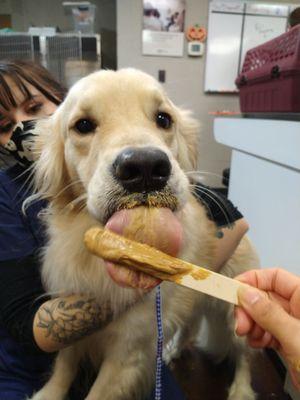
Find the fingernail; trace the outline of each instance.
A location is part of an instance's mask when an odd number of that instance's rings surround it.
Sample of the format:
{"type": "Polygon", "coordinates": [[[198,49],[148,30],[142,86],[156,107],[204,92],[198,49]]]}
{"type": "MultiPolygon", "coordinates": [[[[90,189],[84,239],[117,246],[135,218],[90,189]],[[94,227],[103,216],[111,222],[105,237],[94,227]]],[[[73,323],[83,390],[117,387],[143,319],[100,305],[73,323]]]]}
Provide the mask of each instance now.
{"type": "Polygon", "coordinates": [[[240,287],[238,291],[238,296],[239,300],[242,305],[251,305],[251,306],[258,302],[261,298],[262,296],[259,290],[249,287],[240,287]]]}

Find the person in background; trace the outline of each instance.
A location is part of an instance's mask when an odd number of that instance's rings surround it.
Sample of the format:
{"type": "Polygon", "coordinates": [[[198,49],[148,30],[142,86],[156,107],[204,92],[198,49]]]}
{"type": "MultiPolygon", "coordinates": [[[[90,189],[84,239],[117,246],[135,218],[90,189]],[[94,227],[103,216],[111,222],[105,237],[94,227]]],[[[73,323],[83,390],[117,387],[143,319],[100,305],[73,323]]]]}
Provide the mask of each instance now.
{"type": "Polygon", "coordinates": [[[255,348],[262,348],[269,347],[278,351],[286,361],[293,382],[296,388],[300,391],[300,277],[282,269],[275,268],[271,269],[252,270],[235,277],[240,281],[252,286],[250,287],[241,289],[239,295],[240,307],[236,307],[236,331],[237,335],[247,337],[249,345],[255,348]]]}
{"type": "Polygon", "coordinates": [[[289,14],[288,19],[288,30],[292,28],[300,23],[300,7],[297,7],[289,14]]]}
{"type": "MultiPolygon", "coordinates": [[[[65,89],[42,67],[29,61],[0,61],[0,150],[14,165],[0,171],[0,351],[0,398],[7,400],[22,400],[36,391],[45,383],[51,367],[54,352],[65,347],[104,326],[112,320],[112,312],[108,309],[103,309],[89,296],[74,295],[62,298],[51,298],[45,295],[41,279],[39,250],[46,244],[45,231],[40,215],[47,204],[43,201],[37,201],[29,205],[24,215],[22,208],[23,203],[32,193],[32,184],[31,167],[33,160],[34,120],[45,117],[53,113],[65,97],[65,89]],[[72,329],[64,329],[64,321],[71,321],[72,329]],[[84,312],[88,308],[92,313],[84,312]]],[[[219,247],[216,256],[216,265],[223,265],[237,246],[241,238],[249,227],[240,214],[234,215],[230,224],[220,229],[219,247]]],[[[164,373],[170,396],[175,400],[183,397],[166,368],[164,373]]],[[[220,199],[203,187],[199,192],[199,200],[214,206],[220,199]]],[[[132,285],[127,275],[122,277],[124,270],[120,267],[115,274],[116,282],[122,281],[128,286],[132,285]]],[[[150,289],[159,282],[148,281],[148,276],[141,274],[140,281],[146,282],[141,288],[150,289]]],[[[72,392],[71,399],[84,397],[72,392]]]]}

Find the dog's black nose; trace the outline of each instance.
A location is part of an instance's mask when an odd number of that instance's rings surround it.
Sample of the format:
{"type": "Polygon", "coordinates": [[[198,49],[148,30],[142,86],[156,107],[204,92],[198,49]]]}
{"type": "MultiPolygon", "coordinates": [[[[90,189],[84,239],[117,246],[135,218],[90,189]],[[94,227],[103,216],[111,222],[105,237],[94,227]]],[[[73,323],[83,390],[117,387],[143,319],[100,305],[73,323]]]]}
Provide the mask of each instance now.
{"type": "Polygon", "coordinates": [[[163,189],[166,185],[171,173],[171,165],[168,156],[162,151],[158,149],[150,147],[145,148],[127,148],[118,155],[113,165],[113,174],[127,191],[132,192],[149,192],[163,189]]]}

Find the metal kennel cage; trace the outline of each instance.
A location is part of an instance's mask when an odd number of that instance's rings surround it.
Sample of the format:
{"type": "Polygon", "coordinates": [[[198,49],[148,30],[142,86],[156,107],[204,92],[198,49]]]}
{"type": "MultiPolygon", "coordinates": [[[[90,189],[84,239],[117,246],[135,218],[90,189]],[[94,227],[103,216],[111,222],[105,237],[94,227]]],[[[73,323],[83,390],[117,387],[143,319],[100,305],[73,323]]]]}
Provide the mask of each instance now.
{"type": "Polygon", "coordinates": [[[38,35],[27,33],[22,33],[0,32],[0,59],[27,59],[36,60],[40,62],[61,82],[66,86],[69,87],[77,80],[90,73],[101,68],[101,43],[99,34],[83,34],[79,32],[48,34],[38,35]]]}

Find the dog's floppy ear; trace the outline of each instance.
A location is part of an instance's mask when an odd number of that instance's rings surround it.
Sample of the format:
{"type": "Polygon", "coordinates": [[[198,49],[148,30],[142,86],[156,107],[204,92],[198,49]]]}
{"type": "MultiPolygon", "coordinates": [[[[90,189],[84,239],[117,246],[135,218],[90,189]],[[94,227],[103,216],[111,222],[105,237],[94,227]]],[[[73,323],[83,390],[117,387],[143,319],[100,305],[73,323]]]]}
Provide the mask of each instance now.
{"type": "Polygon", "coordinates": [[[64,159],[64,145],[62,129],[58,111],[55,114],[48,118],[38,121],[35,130],[36,135],[35,152],[36,161],[34,169],[35,175],[35,188],[41,197],[50,200],[57,196],[66,184],[66,179],[67,172],[64,159]]]}
{"type": "Polygon", "coordinates": [[[176,107],[177,115],[176,143],[177,147],[176,151],[177,153],[177,159],[181,167],[185,171],[194,171],[197,169],[198,155],[198,151],[199,143],[198,145],[200,125],[198,121],[193,118],[190,111],[182,110],[176,107]]]}

